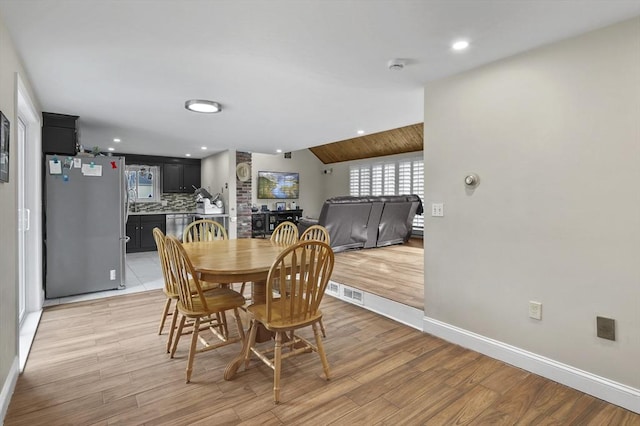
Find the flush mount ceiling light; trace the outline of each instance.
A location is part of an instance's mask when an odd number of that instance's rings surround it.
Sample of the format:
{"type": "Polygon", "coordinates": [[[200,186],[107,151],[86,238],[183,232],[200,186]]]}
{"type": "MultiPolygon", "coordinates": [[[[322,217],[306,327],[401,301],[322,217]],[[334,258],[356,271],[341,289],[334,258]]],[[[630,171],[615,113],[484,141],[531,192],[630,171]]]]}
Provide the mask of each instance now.
{"type": "Polygon", "coordinates": [[[192,99],[185,102],[185,108],[191,111],[201,113],[218,113],[223,109],[219,103],[213,101],[205,100],[192,99]]]}
{"type": "Polygon", "coordinates": [[[466,40],[461,40],[454,42],[451,46],[453,50],[459,51],[467,49],[469,46],[469,42],[466,40]]]}

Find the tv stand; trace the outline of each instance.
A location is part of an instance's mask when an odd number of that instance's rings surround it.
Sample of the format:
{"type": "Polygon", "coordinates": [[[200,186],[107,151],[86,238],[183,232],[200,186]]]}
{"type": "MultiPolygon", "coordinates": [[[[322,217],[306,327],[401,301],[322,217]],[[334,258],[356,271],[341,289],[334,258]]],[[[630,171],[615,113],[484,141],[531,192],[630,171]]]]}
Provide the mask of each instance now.
{"type": "Polygon", "coordinates": [[[303,209],[297,209],[293,210],[265,211],[256,212],[252,213],[252,238],[265,238],[270,237],[275,228],[281,223],[287,221],[293,222],[297,225],[299,220],[302,216],[303,209]]]}

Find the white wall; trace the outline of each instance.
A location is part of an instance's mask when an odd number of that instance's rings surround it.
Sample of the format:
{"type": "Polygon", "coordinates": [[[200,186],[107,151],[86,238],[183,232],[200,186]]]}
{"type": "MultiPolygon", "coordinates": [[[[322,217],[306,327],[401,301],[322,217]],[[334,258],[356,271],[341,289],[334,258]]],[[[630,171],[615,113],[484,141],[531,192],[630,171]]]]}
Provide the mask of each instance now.
{"type": "Polygon", "coordinates": [[[235,155],[235,151],[224,151],[205,158],[201,160],[201,185],[214,196],[218,193],[221,193],[225,208],[225,213],[229,214],[228,231],[230,238],[235,238],[237,233],[236,223],[235,219],[237,215],[236,206],[235,155]]]}
{"type": "Polygon", "coordinates": [[[426,203],[444,202],[444,218],[425,217],[425,309],[427,316],[639,389],[640,383],[640,177],[640,17],[626,22],[516,56],[425,86],[425,167],[426,203]],[[596,338],[596,315],[616,319],[616,342],[596,338]],[[464,190],[463,178],[468,171],[479,174],[482,183],[472,194],[464,190]],[[529,300],[543,302],[542,321],[527,318],[529,300]]]}
{"type": "Polygon", "coordinates": [[[286,202],[295,201],[299,208],[303,208],[303,215],[309,217],[318,217],[323,202],[324,186],[323,174],[322,173],[323,165],[312,152],[306,149],[292,152],[292,158],[288,159],[284,158],[283,154],[272,155],[268,154],[252,153],[252,201],[259,206],[266,203],[270,209],[274,209],[274,202],[283,200],[266,200],[257,198],[257,179],[258,171],[269,171],[298,172],[300,175],[300,198],[297,200],[285,200],[286,202]]]}
{"type": "Polygon", "coordinates": [[[2,422],[5,405],[8,401],[11,386],[17,372],[18,340],[17,305],[17,201],[16,163],[17,115],[16,73],[20,74],[22,80],[32,100],[37,102],[13,44],[9,36],[2,16],[0,16],[0,109],[10,122],[10,183],[0,183],[0,344],[0,423],[2,422]]]}

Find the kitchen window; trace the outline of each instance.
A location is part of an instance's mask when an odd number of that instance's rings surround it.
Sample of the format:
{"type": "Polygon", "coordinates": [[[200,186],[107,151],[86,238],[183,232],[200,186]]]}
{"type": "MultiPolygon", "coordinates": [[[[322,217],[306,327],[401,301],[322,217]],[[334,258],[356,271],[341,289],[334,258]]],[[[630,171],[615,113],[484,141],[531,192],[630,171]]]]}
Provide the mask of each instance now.
{"type": "Polygon", "coordinates": [[[160,202],[160,166],[133,165],[126,165],[127,186],[131,202],[160,202]]]}

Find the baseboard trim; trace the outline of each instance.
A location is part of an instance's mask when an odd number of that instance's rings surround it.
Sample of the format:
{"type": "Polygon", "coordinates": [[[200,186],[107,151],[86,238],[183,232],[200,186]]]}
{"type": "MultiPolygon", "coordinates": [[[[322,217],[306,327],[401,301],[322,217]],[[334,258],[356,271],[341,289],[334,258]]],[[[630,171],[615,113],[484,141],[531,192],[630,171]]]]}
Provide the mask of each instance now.
{"type": "Polygon", "coordinates": [[[357,288],[332,281],[330,282],[338,285],[338,292],[333,292],[327,291],[325,294],[366,309],[418,330],[422,331],[423,326],[422,322],[424,315],[423,310],[406,305],[381,297],[358,288],[357,290],[363,294],[363,299],[361,303],[357,303],[343,296],[343,288],[357,288]]]}
{"type": "Polygon", "coordinates": [[[511,345],[506,344],[432,318],[424,317],[423,331],[448,341],[473,350],[544,377],[624,408],[640,414],[640,390],[625,385],[550,359],[511,345]]]}
{"type": "Polygon", "coordinates": [[[2,389],[0,393],[0,424],[4,424],[4,420],[8,409],[11,398],[15,389],[18,377],[19,371],[19,360],[16,355],[12,364],[8,374],[7,378],[4,383],[2,389]]]}

